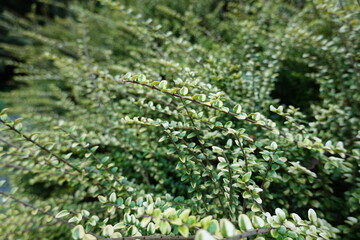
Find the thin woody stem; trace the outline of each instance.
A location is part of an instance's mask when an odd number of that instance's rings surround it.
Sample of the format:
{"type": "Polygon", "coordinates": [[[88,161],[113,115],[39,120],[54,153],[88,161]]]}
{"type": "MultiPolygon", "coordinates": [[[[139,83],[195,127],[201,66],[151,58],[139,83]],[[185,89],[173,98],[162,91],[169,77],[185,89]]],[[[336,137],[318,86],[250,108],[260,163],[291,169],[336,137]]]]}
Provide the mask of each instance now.
{"type": "Polygon", "coordinates": [[[143,240],[192,240],[196,237],[194,236],[185,237],[181,236],[170,236],[162,235],[156,236],[156,235],[154,236],[148,236],[130,237],[110,238],[100,238],[97,240],[134,240],[138,239],[143,240]]]}
{"type": "Polygon", "coordinates": [[[61,162],[62,162],[73,169],[81,175],[83,174],[90,180],[100,187],[103,187],[97,180],[90,176],[87,172],[83,171],[79,168],[75,166],[65,159],[63,158],[59,155],[53,152],[47,148],[36,141],[32,140],[31,137],[30,137],[16,129],[15,127],[6,122],[1,119],[0,118],[0,122],[19,135],[29,142],[30,142],[41,149],[43,151],[47,153],[52,156],[53,156],[61,162]]]}
{"type": "Polygon", "coordinates": [[[230,192],[229,202],[230,208],[233,204],[232,198],[233,196],[233,183],[232,174],[233,176],[232,170],[230,164],[230,162],[225,153],[223,152],[222,154],[226,161],[228,165],[229,177],[229,184],[230,192]]]}
{"type": "MultiPolygon", "coordinates": [[[[19,203],[24,206],[40,212],[43,214],[53,217],[57,222],[60,222],[67,225],[71,227],[75,227],[75,225],[63,219],[59,218],[57,218],[52,214],[48,212],[29,203],[23,201],[19,199],[12,195],[0,190],[0,195],[6,196],[7,197],[19,203]]],[[[100,236],[94,233],[90,233],[90,232],[88,233],[94,236],[98,239],[102,239],[100,236]]]]}
{"type": "Polygon", "coordinates": [[[120,186],[122,185],[120,181],[119,181],[117,176],[112,172],[111,171],[106,165],[102,163],[100,159],[86,146],[72,134],[66,131],[65,129],[61,128],[59,129],[61,130],[67,134],[71,139],[80,144],[80,146],[84,149],[95,159],[98,164],[102,164],[104,168],[106,171],[107,172],[114,177],[114,179],[120,186]]]}
{"type": "MultiPolygon", "coordinates": [[[[237,134],[235,134],[237,140],[239,144],[241,151],[242,151],[245,162],[245,171],[247,174],[248,170],[248,162],[246,154],[243,146],[237,134]]],[[[246,198],[243,198],[243,204],[242,209],[243,207],[242,211],[245,215],[246,211],[246,198]]]]}
{"type": "MultiPolygon", "coordinates": [[[[163,126],[162,126],[166,135],[167,135],[171,142],[174,146],[180,158],[181,156],[182,155],[180,150],[177,146],[176,144],[172,139],[170,135],[163,126]]],[[[201,195],[202,200],[204,208],[207,210],[207,203],[205,202],[205,198],[203,196],[202,192],[200,192],[200,190],[196,187],[195,189],[199,195],[201,195]]],[[[194,181],[191,169],[188,168],[186,161],[186,158],[185,160],[185,164],[184,164],[187,171],[189,171],[189,175],[192,182],[194,182],[194,181]]]]}
{"type": "MultiPolygon", "coordinates": [[[[266,181],[269,171],[270,172],[272,165],[273,159],[271,155],[270,156],[270,160],[269,160],[265,175],[262,183],[261,186],[262,190],[264,187],[264,185],[266,181]]],[[[274,153],[275,155],[276,150],[274,153]]]]}
{"type": "MultiPolygon", "coordinates": [[[[198,162],[203,166],[203,168],[208,170],[209,172],[210,177],[212,182],[214,183],[214,187],[217,188],[216,180],[215,179],[210,168],[209,170],[208,167],[201,161],[198,162]]],[[[194,151],[190,148],[188,143],[183,139],[180,140],[187,146],[187,150],[194,156],[194,159],[197,159],[197,156],[194,151]]],[[[222,209],[225,214],[226,211],[225,206],[221,200],[221,196],[218,194],[216,195],[218,199],[222,209]]],[[[221,189],[223,196],[224,194],[224,189],[223,189],[220,184],[220,191],[221,189]]]]}
{"type": "Polygon", "coordinates": [[[29,137],[23,133],[19,131],[14,127],[6,122],[0,119],[1,124],[2,123],[10,129],[15,132],[26,140],[30,142],[38,147],[42,150],[53,156],[59,160],[60,161],[67,165],[79,173],[83,173],[82,170],[75,166],[74,166],[68,161],[63,158],[57,154],[51,151],[47,148],[44,146],[33,140],[29,137]]]}
{"type": "MultiPolygon", "coordinates": [[[[205,151],[205,149],[204,145],[201,141],[199,130],[197,128],[195,124],[195,122],[186,105],[186,104],[182,98],[181,97],[181,101],[190,119],[192,124],[195,129],[195,132],[198,139],[198,141],[201,147],[201,151],[204,156],[205,156],[206,163],[209,167],[211,165],[208,157],[205,151]]],[[[221,200],[220,196],[218,194],[218,199],[221,205],[224,212],[225,212],[225,208],[224,205],[221,200]]],[[[209,171],[210,176],[213,180],[215,186],[216,188],[216,183],[211,170],[210,168],[209,171]]],[[[224,190],[220,183],[219,187],[221,190],[224,195],[224,190]]],[[[188,149],[190,149],[189,147],[188,149]]],[[[196,156],[195,157],[196,159],[196,156]]],[[[230,201],[231,203],[231,200],[230,201]]]]}

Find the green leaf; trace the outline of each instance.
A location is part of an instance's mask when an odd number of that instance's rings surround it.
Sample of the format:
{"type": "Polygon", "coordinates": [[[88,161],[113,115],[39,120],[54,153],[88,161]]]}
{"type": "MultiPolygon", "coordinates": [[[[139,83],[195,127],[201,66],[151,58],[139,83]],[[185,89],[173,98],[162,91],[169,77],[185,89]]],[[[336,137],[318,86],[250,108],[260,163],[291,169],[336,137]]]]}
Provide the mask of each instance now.
{"type": "Polygon", "coordinates": [[[90,234],[85,234],[82,240],[96,240],[98,239],[94,236],[90,234]]]}
{"type": "Polygon", "coordinates": [[[81,210],[81,214],[86,217],[89,217],[90,213],[89,211],[85,210],[81,210]]]}
{"type": "Polygon", "coordinates": [[[171,231],[171,227],[169,223],[170,222],[164,221],[160,221],[159,228],[160,228],[160,232],[164,235],[166,235],[170,233],[171,231]]]}
{"type": "Polygon", "coordinates": [[[216,234],[220,231],[220,227],[218,221],[216,220],[211,220],[209,225],[208,230],[211,234],[215,235],[216,234]]]}
{"type": "Polygon", "coordinates": [[[270,235],[274,238],[277,238],[279,236],[278,231],[277,229],[273,229],[270,231],[270,235]]]}
{"type": "Polygon", "coordinates": [[[193,240],[215,240],[215,239],[210,233],[205,230],[201,229],[202,230],[198,230],[195,236],[195,239],[193,240]]]}
{"type": "Polygon", "coordinates": [[[117,199],[116,194],[114,191],[113,194],[112,192],[109,198],[109,201],[113,203],[115,203],[117,199]]]}
{"type": "Polygon", "coordinates": [[[23,127],[22,123],[17,123],[19,124],[15,124],[14,128],[19,131],[21,131],[23,127]]]}
{"type": "Polygon", "coordinates": [[[70,223],[74,222],[78,223],[79,221],[80,220],[76,217],[73,217],[69,219],[68,222],[70,223]]]}
{"type": "Polygon", "coordinates": [[[154,86],[159,84],[161,82],[159,81],[154,81],[148,84],[151,86],[154,86]]]}
{"type": "Polygon", "coordinates": [[[176,209],[174,208],[167,208],[163,213],[163,217],[165,218],[169,218],[169,216],[174,215],[172,214],[176,213],[176,209]]]}
{"type": "Polygon", "coordinates": [[[85,231],[82,225],[79,225],[75,226],[72,230],[72,235],[73,239],[79,240],[83,238],[85,235],[85,231]]]}
{"type": "Polygon", "coordinates": [[[144,208],[145,207],[138,207],[136,211],[136,217],[142,217],[143,216],[145,211],[144,208]]]}
{"type": "Polygon", "coordinates": [[[180,94],[184,96],[188,94],[188,88],[186,87],[182,87],[180,90],[180,94]]]}
{"type": "Polygon", "coordinates": [[[222,154],[221,153],[225,151],[221,148],[216,146],[212,146],[212,149],[214,153],[222,154]]]}
{"type": "Polygon", "coordinates": [[[166,89],[167,87],[168,82],[166,80],[162,80],[159,84],[159,88],[162,89],[166,89]]]}
{"type": "Polygon", "coordinates": [[[179,226],[183,224],[180,218],[176,218],[176,219],[171,220],[171,222],[169,222],[173,225],[175,225],[179,226]]]}
{"type": "Polygon", "coordinates": [[[252,172],[248,172],[244,174],[242,178],[242,181],[247,182],[249,181],[252,175],[252,172]]]}
{"type": "Polygon", "coordinates": [[[183,222],[187,222],[189,215],[191,211],[190,209],[186,209],[179,215],[180,218],[183,222]]]}
{"type": "Polygon", "coordinates": [[[242,108],[241,105],[237,104],[236,106],[235,104],[233,111],[235,111],[233,112],[237,114],[241,113],[242,108]]]}
{"type": "Polygon", "coordinates": [[[121,238],[122,236],[123,235],[119,232],[115,232],[109,237],[114,238],[121,238]]]}
{"type": "Polygon", "coordinates": [[[210,223],[211,219],[212,221],[212,216],[208,216],[200,220],[201,228],[206,229],[209,227],[210,223]]]}
{"type": "Polygon", "coordinates": [[[263,237],[257,237],[253,240],[267,240],[263,237]]]}
{"type": "Polygon", "coordinates": [[[0,111],[0,115],[2,115],[6,113],[9,109],[7,108],[5,108],[0,111]]]}
{"type": "Polygon", "coordinates": [[[238,222],[239,228],[243,231],[249,231],[253,229],[253,228],[250,218],[245,214],[240,214],[238,218],[238,222]]]}
{"type": "Polygon", "coordinates": [[[192,216],[194,215],[190,216],[189,217],[187,221],[187,224],[190,225],[195,224],[197,221],[196,216],[192,216]]]}
{"type": "Polygon", "coordinates": [[[185,226],[179,226],[178,229],[179,232],[182,236],[187,237],[189,236],[189,229],[188,227],[184,225],[185,226]]]}
{"type": "Polygon", "coordinates": [[[146,214],[151,215],[152,215],[152,214],[154,210],[154,203],[152,203],[148,205],[146,209],[146,214]]]}
{"type": "Polygon", "coordinates": [[[300,216],[298,214],[294,213],[291,214],[292,219],[296,222],[298,222],[302,220],[300,216]]]}
{"type": "Polygon", "coordinates": [[[277,209],[276,207],[275,212],[280,222],[282,222],[286,219],[286,215],[284,211],[282,209],[278,208],[277,209]]]}
{"type": "Polygon", "coordinates": [[[69,215],[69,211],[67,210],[63,210],[61,211],[57,214],[56,214],[55,218],[61,218],[66,216],[69,215]]]}
{"type": "Polygon", "coordinates": [[[125,205],[128,206],[130,206],[132,202],[132,197],[128,197],[125,201],[125,205]]]}
{"type": "MultiPolygon", "coordinates": [[[[140,82],[146,82],[146,76],[144,74],[140,74],[137,80],[140,82]]],[[[131,77],[131,74],[130,75],[131,77]]]]}
{"type": "Polygon", "coordinates": [[[115,230],[122,229],[126,227],[125,223],[121,222],[116,224],[113,226],[114,231],[115,230]]]}
{"type": "Polygon", "coordinates": [[[90,152],[95,152],[99,147],[100,146],[95,146],[90,149],[92,151],[90,152]]]}
{"type": "Polygon", "coordinates": [[[260,228],[264,227],[265,223],[263,219],[257,216],[253,216],[252,219],[253,224],[256,228],[260,228]]]}
{"type": "Polygon", "coordinates": [[[278,229],[278,232],[281,234],[285,234],[287,230],[286,229],[284,226],[280,226],[278,229]]]}
{"type": "Polygon", "coordinates": [[[276,142],[272,142],[270,146],[271,149],[275,151],[275,149],[276,151],[278,147],[276,142]]]}
{"type": "Polygon", "coordinates": [[[0,187],[4,185],[6,182],[6,180],[1,180],[0,183],[0,187]]]}
{"type": "Polygon", "coordinates": [[[116,202],[117,205],[123,205],[124,201],[123,198],[119,197],[116,202]]]}
{"type": "MultiPolygon", "coordinates": [[[[289,236],[290,237],[293,239],[297,239],[298,235],[297,233],[292,231],[288,231],[287,233],[289,236]]],[[[321,236],[321,232],[319,235],[321,236]]],[[[325,239],[327,239],[326,237],[325,239]]]]}
{"type": "Polygon", "coordinates": [[[292,222],[286,220],[284,223],[284,226],[289,229],[293,229],[291,230],[296,229],[295,223],[294,225],[292,222]]]}
{"type": "Polygon", "coordinates": [[[108,237],[109,237],[114,233],[114,229],[112,225],[106,225],[103,229],[103,233],[102,231],[103,236],[108,237]]]}
{"type": "Polygon", "coordinates": [[[315,224],[317,223],[317,216],[316,212],[312,209],[310,208],[308,211],[308,217],[311,222],[315,224]]]}
{"type": "Polygon", "coordinates": [[[153,215],[155,217],[159,217],[161,214],[161,210],[158,208],[156,208],[153,212],[152,216],[153,215]]]}
{"type": "MultiPolygon", "coordinates": [[[[132,74],[133,73],[129,72],[125,74],[124,77],[126,79],[130,79],[132,76],[132,74]]],[[[140,79],[140,76],[139,77],[140,79]]]]}
{"type": "Polygon", "coordinates": [[[139,235],[139,231],[137,227],[133,225],[134,226],[129,226],[131,227],[127,230],[127,234],[130,236],[137,236],[139,235]]]}
{"type": "Polygon", "coordinates": [[[192,138],[196,136],[196,134],[197,133],[193,132],[187,135],[187,137],[188,139],[192,138]]]}
{"type": "Polygon", "coordinates": [[[247,191],[244,191],[242,195],[244,199],[247,199],[252,197],[251,193],[247,191]]]}
{"type": "Polygon", "coordinates": [[[100,202],[104,204],[105,203],[107,203],[107,198],[101,195],[99,195],[98,198],[100,202]]]}
{"type": "Polygon", "coordinates": [[[6,114],[2,114],[1,113],[0,118],[2,121],[7,121],[8,119],[8,115],[6,114]]]}
{"type": "Polygon", "coordinates": [[[202,94],[199,94],[200,95],[196,98],[200,101],[203,102],[206,100],[206,95],[202,94]]]}
{"type": "Polygon", "coordinates": [[[245,113],[239,113],[236,117],[237,119],[242,120],[243,120],[247,118],[247,114],[245,113]]]}
{"type": "Polygon", "coordinates": [[[162,136],[159,140],[159,142],[163,142],[167,137],[166,136],[162,136]]]}
{"type": "Polygon", "coordinates": [[[150,222],[147,227],[147,232],[151,235],[153,235],[155,232],[155,228],[156,230],[155,225],[155,224],[151,222],[150,222]]]}
{"type": "Polygon", "coordinates": [[[221,108],[223,106],[223,102],[221,100],[217,100],[214,105],[219,108],[221,108]]]}
{"type": "Polygon", "coordinates": [[[225,219],[221,219],[220,222],[220,231],[223,237],[227,238],[228,237],[232,237],[236,235],[235,227],[234,226],[229,220],[225,219]]]}

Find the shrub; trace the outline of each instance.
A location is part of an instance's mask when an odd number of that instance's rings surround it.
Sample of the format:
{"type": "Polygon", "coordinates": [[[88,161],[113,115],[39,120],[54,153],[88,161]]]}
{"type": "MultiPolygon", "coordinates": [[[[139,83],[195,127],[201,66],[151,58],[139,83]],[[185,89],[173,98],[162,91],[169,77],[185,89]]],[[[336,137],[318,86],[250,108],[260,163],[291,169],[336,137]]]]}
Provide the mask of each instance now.
{"type": "Polygon", "coordinates": [[[291,3],[284,1],[253,1],[241,4],[231,1],[182,1],[176,4],[172,1],[130,1],[123,4],[109,0],[74,3],[68,9],[70,17],[44,21],[43,17],[31,13],[26,20],[4,12],[1,25],[13,35],[26,39],[27,45],[1,44],[2,48],[11,53],[19,61],[6,61],[16,68],[15,80],[24,84],[18,89],[1,95],[11,108],[1,111],[2,135],[1,167],[11,180],[12,191],[0,191],[3,198],[0,233],[7,239],[99,239],[194,239],[198,240],[251,238],[260,239],[357,239],[359,222],[359,154],[359,37],[359,5],[354,2],[316,1],[291,3]],[[298,81],[299,89],[313,96],[297,106],[309,106],[305,114],[296,106],[282,106],[274,93],[275,86],[285,92],[279,80],[291,82],[298,81]],[[310,81],[318,90],[304,88],[310,81]],[[28,121],[16,119],[16,115],[28,117],[28,121]]]}

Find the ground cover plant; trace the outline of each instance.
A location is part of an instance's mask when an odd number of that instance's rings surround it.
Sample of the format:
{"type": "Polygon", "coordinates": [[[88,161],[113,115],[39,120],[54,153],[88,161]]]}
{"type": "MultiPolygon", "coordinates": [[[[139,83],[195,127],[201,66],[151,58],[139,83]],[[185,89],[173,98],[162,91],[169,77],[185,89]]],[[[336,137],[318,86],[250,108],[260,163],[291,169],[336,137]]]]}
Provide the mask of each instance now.
{"type": "Polygon", "coordinates": [[[173,1],[166,0],[122,1],[109,0],[93,1],[70,1],[67,6],[59,2],[42,0],[42,7],[61,8],[65,16],[49,18],[36,14],[36,8],[24,19],[4,10],[0,25],[13,38],[21,39],[21,43],[1,43],[0,47],[12,56],[2,60],[15,68],[17,88],[0,94],[6,108],[1,110],[0,160],[1,173],[9,178],[11,191],[1,190],[0,221],[0,239],[145,239],[192,239],[199,240],[232,239],[358,239],[360,224],[360,178],[359,174],[360,150],[360,65],[360,5],[358,1],[315,0],[309,1],[227,1],[195,0],[173,1]]]}

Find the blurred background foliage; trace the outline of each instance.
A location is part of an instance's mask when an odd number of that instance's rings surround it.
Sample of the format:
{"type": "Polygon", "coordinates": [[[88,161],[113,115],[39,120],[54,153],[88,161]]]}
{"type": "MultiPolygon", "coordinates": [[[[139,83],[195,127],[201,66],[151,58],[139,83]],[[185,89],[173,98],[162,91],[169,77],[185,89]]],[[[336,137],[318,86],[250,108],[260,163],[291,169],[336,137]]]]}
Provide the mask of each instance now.
{"type": "MultiPolygon", "coordinates": [[[[155,13],[158,20],[167,28],[174,30],[181,29],[183,22],[176,18],[176,13],[179,16],[186,14],[189,6],[193,5],[193,14],[198,17],[201,25],[208,29],[217,28],[220,21],[224,18],[232,3],[242,3],[242,1],[228,0],[205,0],[192,2],[188,0],[178,1],[165,1],[161,0],[151,1],[147,0],[143,1],[133,1],[129,0],[123,2],[126,6],[131,6],[140,10],[145,16],[150,17],[155,13]],[[173,19],[168,16],[175,16],[173,19]]],[[[311,117],[310,105],[320,102],[319,89],[319,85],[313,78],[309,77],[309,73],[316,70],[303,63],[292,59],[287,59],[282,62],[275,88],[272,92],[273,97],[280,100],[280,103],[300,107],[302,111],[311,117]]],[[[27,1],[21,0],[4,0],[0,6],[0,12],[8,11],[19,17],[27,18],[27,14],[34,14],[38,15],[39,24],[46,24],[47,19],[71,17],[71,12],[65,8],[71,1],[92,8],[96,5],[92,1],[70,0],[51,0],[48,5],[42,1],[32,0],[27,1]]],[[[15,74],[13,65],[6,64],[5,59],[19,60],[13,55],[0,47],[0,91],[8,91],[21,86],[21,82],[12,80],[15,74]]],[[[305,0],[287,0],[280,3],[285,5],[279,8],[279,18],[287,19],[295,13],[293,9],[302,9],[309,2],[305,0]],[[296,8],[291,9],[285,6],[293,6],[296,8]]],[[[0,26],[0,42],[22,45],[29,44],[28,39],[21,36],[14,36],[8,32],[8,30],[0,26]]],[[[332,34],[331,29],[331,22],[328,27],[322,22],[322,28],[316,31],[323,31],[324,36],[331,38],[332,34]]],[[[283,24],[282,20],[269,19],[260,24],[268,24],[270,31],[271,22],[276,20],[276,24],[283,24]]],[[[222,41],[231,41],[232,36],[224,30],[222,37],[222,41]]],[[[244,15],[244,20],[250,16],[256,16],[256,11],[248,15],[244,15]]],[[[244,1],[250,5],[257,5],[256,1],[244,1]]],[[[301,52],[292,52],[288,54],[301,54],[301,52]]],[[[4,105],[0,98],[0,106],[4,105]]],[[[309,4],[313,4],[311,0],[309,4]]],[[[180,30],[177,34],[181,34],[180,30]]]]}

